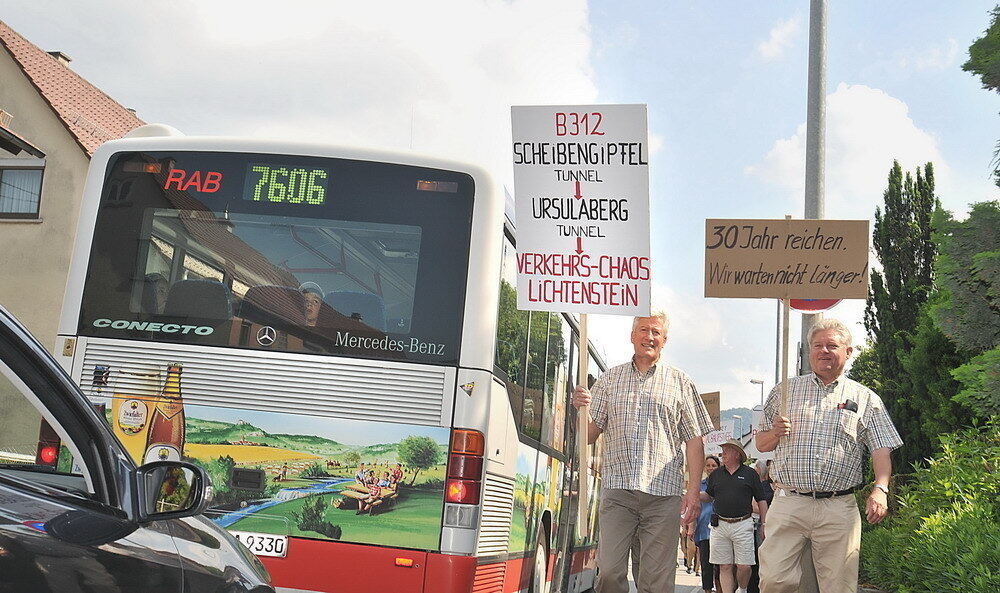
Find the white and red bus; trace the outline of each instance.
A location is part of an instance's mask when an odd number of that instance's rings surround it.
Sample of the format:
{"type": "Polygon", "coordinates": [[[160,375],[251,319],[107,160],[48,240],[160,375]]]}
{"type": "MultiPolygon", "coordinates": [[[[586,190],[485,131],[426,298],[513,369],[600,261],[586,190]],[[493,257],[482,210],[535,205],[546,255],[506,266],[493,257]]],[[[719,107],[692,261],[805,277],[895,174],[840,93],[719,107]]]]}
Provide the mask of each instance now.
{"type": "MultiPolygon", "coordinates": [[[[213,479],[215,494],[210,516],[262,558],[280,592],[428,592],[584,591],[594,584],[596,544],[592,533],[577,533],[574,454],[576,413],[567,403],[577,358],[576,322],[568,316],[516,310],[514,233],[487,173],[472,166],[407,154],[241,139],[186,137],[163,126],[145,126],[123,140],[108,142],[94,154],[87,181],[58,343],[64,366],[105,416],[131,455],[140,460],[181,458],[203,466],[213,479]]],[[[591,375],[601,374],[601,358],[591,351],[591,375]]],[[[598,473],[589,469],[590,493],[597,492],[598,473]]]]}

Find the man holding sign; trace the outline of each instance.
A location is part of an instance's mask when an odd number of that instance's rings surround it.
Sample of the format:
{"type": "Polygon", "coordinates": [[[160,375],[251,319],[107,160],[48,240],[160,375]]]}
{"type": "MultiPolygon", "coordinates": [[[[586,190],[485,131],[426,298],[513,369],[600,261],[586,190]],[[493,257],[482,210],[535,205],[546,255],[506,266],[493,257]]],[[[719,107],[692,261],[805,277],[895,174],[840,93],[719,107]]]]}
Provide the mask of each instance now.
{"type": "Polygon", "coordinates": [[[852,351],[850,330],[836,319],[825,319],[812,327],[809,339],[811,373],[788,380],[787,415],[781,414],[781,389],[775,386],[768,397],[761,426],[755,438],[758,451],[775,451],[771,469],[775,493],[765,528],[766,538],[759,551],[761,592],[766,593],[797,593],[801,574],[799,559],[805,545],[811,545],[819,588],[824,593],[854,593],[857,589],[861,522],[853,493],[861,487],[865,448],[871,455],[875,481],[865,509],[868,522],[878,523],[886,516],[888,487],[892,470],[890,452],[903,444],[879,397],[866,387],[841,375],[852,351]]]}
{"type": "Polygon", "coordinates": [[[638,538],[641,553],[637,586],[640,593],[673,592],[680,520],[691,524],[700,512],[699,492],[704,456],[702,436],[713,430],[710,418],[697,389],[687,374],[660,361],[660,355],[667,338],[668,320],[664,312],[653,310],[651,317],[635,317],[631,334],[634,356],[630,362],[611,368],[596,381],[591,392],[579,385],[574,392],[573,403],[577,408],[590,405],[589,442],[593,443],[601,433],[605,435],[602,464],[603,484],[600,499],[600,538],[598,546],[599,574],[596,589],[598,593],[628,593],[627,563],[633,541],[638,538]],[[689,475],[693,476],[684,493],[684,466],[685,454],[689,475]]]}

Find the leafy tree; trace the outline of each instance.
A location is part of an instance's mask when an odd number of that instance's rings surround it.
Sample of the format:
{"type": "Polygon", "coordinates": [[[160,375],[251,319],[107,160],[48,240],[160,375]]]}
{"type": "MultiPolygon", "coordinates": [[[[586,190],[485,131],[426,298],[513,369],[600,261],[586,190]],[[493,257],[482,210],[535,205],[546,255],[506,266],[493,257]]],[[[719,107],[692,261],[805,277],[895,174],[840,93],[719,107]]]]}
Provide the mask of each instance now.
{"type": "Polygon", "coordinates": [[[355,451],[351,451],[344,456],[345,463],[351,467],[355,467],[359,465],[361,460],[361,457],[359,453],[355,451]]]}
{"type": "Polygon", "coordinates": [[[933,165],[929,162],[912,177],[909,172],[904,175],[898,161],[894,161],[888,176],[888,186],[883,195],[884,207],[876,208],[872,244],[883,269],[871,271],[871,285],[864,316],[873,358],[878,367],[877,377],[881,379],[879,392],[890,414],[903,434],[908,447],[899,454],[906,465],[921,459],[919,452],[929,450],[930,445],[917,429],[922,423],[922,408],[916,407],[904,363],[912,348],[922,308],[929,296],[932,286],[932,265],[936,249],[932,239],[932,213],[936,204],[933,165]]]}
{"type": "Polygon", "coordinates": [[[945,334],[955,342],[957,346],[975,356],[965,364],[954,370],[952,374],[963,388],[954,398],[978,415],[985,417],[1000,413],[1000,202],[994,201],[974,204],[967,219],[959,223],[943,212],[940,232],[936,235],[941,251],[936,263],[937,277],[946,297],[932,309],[932,315],[945,334]]]}
{"type": "Polygon", "coordinates": [[[1000,92],[1000,5],[991,11],[992,20],[984,35],[975,41],[969,48],[969,60],[961,67],[965,71],[970,72],[980,77],[984,89],[1000,92]]]}
{"type": "Polygon", "coordinates": [[[883,380],[876,356],[876,351],[869,341],[866,347],[861,347],[855,356],[848,374],[850,378],[863,384],[877,393],[884,393],[882,388],[883,380]]]}
{"type": "Polygon", "coordinates": [[[940,256],[935,264],[939,283],[950,297],[935,307],[933,313],[935,320],[945,333],[961,348],[975,354],[981,353],[1000,344],[1000,201],[973,204],[968,218],[964,221],[955,221],[946,211],[941,214],[940,230],[935,237],[940,244],[940,256]]]}
{"type": "Polygon", "coordinates": [[[429,469],[438,463],[440,458],[440,450],[437,444],[431,438],[423,436],[409,436],[402,440],[398,447],[398,454],[400,461],[409,467],[415,469],[410,485],[414,484],[419,471],[429,469]]]}
{"type": "Polygon", "coordinates": [[[906,409],[904,416],[906,424],[898,427],[908,436],[900,450],[900,456],[907,460],[922,460],[932,456],[940,435],[970,424],[973,417],[969,409],[953,400],[960,387],[959,382],[952,376],[953,370],[968,358],[956,349],[955,345],[935,324],[928,311],[945,296],[936,292],[920,311],[916,329],[909,338],[909,350],[899,358],[905,373],[899,382],[908,394],[898,402],[897,409],[906,409]]]}
{"type": "Polygon", "coordinates": [[[1000,348],[996,348],[974,358],[954,371],[953,375],[962,384],[963,388],[956,396],[956,400],[976,411],[979,416],[1000,416],[1000,348]]]}
{"type": "MultiPolygon", "coordinates": [[[[961,68],[979,77],[984,89],[1000,93],[1000,5],[991,10],[992,21],[982,37],[976,40],[969,48],[969,59],[961,68]]],[[[993,171],[995,183],[1000,184],[1000,143],[998,143],[994,152],[993,171]]]]}

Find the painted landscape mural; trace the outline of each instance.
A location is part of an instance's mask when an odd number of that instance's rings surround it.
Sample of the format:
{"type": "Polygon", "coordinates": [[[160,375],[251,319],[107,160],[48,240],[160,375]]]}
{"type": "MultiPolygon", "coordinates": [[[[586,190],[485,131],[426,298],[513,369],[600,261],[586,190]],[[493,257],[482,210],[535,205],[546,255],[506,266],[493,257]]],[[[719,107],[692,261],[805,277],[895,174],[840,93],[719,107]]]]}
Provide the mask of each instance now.
{"type": "Polygon", "coordinates": [[[117,438],[138,464],[159,460],[185,460],[203,467],[210,476],[215,493],[207,517],[232,530],[431,550],[439,548],[449,429],[389,422],[376,422],[189,404],[183,397],[183,364],[127,364],[117,368],[103,364],[95,365],[88,395],[96,407],[102,411],[117,438]]]}
{"type": "Polygon", "coordinates": [[[448,429],[354,421],[188,406],[183,457],[203,467],[210,475],[217,491],[208,515],[222,526],[236,530],[434,550],[439,546],[448,429]],[[235,468],[261,470],[264,478],[264,491],[235,488],[230,479],[235,468]]]}

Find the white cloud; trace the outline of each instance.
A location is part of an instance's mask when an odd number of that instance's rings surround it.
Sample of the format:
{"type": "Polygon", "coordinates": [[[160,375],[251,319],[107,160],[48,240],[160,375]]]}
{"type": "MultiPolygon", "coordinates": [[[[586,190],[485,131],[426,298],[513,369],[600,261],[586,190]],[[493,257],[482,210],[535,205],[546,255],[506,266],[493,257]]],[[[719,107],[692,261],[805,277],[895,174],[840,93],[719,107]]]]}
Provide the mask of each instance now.
{"type": "MultiPolygon", "coordinates": [[[[906,103],[879,90],[862,85],[841,84],[827,99],[826,161],[825,189],[827,218],[869,219],[873,217],[875,206],[881,203],[888,173],[895,158],[906,171],[912,171],[929,161],[934,163],[937,193],[946,195],[951,187],[951,171],[938,146],[938,140],[933,134],[918,127],[911,118],[906,103]]],[[[791,137],[778,139],[761,162],[745,168],[746,173],[785,190],[788,195],[790,208],[794,203],[796,216],[800,214],[804,191],[806,124],[802,122],[791,137]]]]}
{"type": "Polygon", "coordinates": [[[951,38],[944,43],[925,48],[905,54],[898,54],[897,64],[900,69],[913,69],[918,71],[937,70],[944,70],[954,65],[959,54],[959,45],[955,39],[951,38]]]}
{"type": "Polygon", "coordinates": [[[393,149],[409,149],[482,165],[502,183],[510,179],[510,106],[522,104],[586,104],[596,102],[597,90],[590,61],[592,42],[586,0],[506,0],[440,0],[429,4],[395,0],[378,3],[338,3],[310,0],[277,9],[264,0],[184,0],[165,7],[114,0],[94,0],[85,8],[70,3],[55,19],[51,10],[24,8],[22,33],[38,45],[52,45],[50,30],[59,30],[59,46],[75,58],[73,68],[124,104],[136,108],[142,119],[172,124],[186,133],[268,137],[393,149]]]}
{"type": "Polygon", "coordinates": [[[782,57],[787,49],[791,47],[801,28],[801,21],[799,17],[794,17],[789,19],[780,21],[771,29],[768,39],[759,43],[757,49],[758,54],[765,60],[774,60],[782,57]]]}

